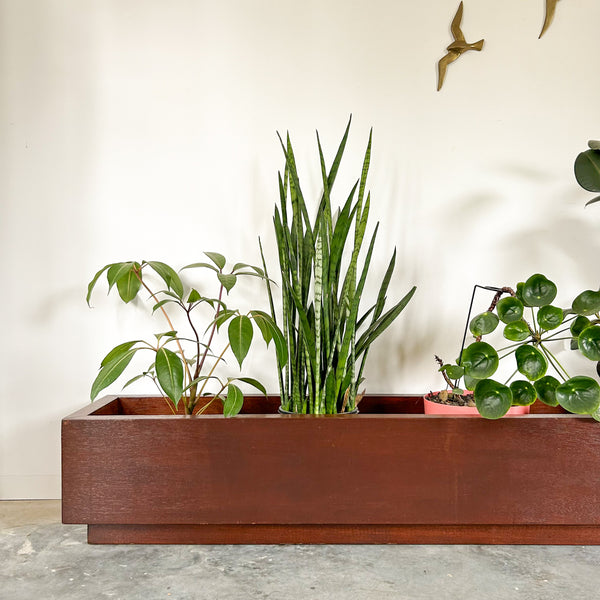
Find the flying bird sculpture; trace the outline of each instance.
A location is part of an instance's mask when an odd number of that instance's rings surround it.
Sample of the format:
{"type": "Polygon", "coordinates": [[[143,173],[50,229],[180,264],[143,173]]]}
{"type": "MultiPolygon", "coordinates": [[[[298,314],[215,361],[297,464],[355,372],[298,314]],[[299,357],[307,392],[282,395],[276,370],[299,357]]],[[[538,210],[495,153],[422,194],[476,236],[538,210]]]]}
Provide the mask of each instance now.
{"type": "Polygon", "coordinates": [[[553,20],[558,0],[546,0],[545,2],[546,6],[546,10],[544,23],[540,34],[538,38],[539,40],[550,26],[553,20]]]}
{"type": "MultiPolygon", "coordinates": [[[[438,84],[437,91],[441,89],[445,78],[447,67],[464,53],[470,50],[474,50],[481,51],[484,43],[484,38],[474,43],[467,43],[460,27],[463,11],[463,2],[461,1],[451,24],[451,30],[454,40],[446,49],[448,51],[446,55],[439,60],[438,65],[438,84]]],[[[553,0],[546,0],[550,2],[553,0]]]]}

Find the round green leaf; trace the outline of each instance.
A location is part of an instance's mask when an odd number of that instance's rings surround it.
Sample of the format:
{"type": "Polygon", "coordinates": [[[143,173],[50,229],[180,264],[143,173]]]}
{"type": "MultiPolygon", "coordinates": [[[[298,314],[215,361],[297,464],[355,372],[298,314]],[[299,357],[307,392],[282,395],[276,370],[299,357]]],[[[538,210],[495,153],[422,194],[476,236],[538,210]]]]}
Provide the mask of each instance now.
{"type": "Polygon", "coordinates": [[[456,380],[461,378],[464,374],[464,368],[460,366],[448,364],[449,365],[444,365],[443,369],[451,380],[456,380]]]}
{"type": "Polygon", "coordinates": [[[517,342],[526,340],[531,334],[528,326],[526,322],[522,320],[508,323],[504,329],[503,334],[506,339],[517,342]]]}
{"type": "Polygon", "coordinates": [[[523,345],[516,349],[515,356],[519,372],[527,377],[531,382],[539,379],[545,375],[547,370],[548,365],[546,359],[540,350],[530,345],[523,345]]]}
{"type": "Polygon", "coordinates": [[[525,300],[523,296],[523,291],[525,283],[523,282],[519,282],[516,287],[516,296],[519,301],[525,306],[530,306],[525,300]]]}
{"type": "Polygon", "coordinates": [[[510,388],[513,397],[512,404],[519,406],[528,406],[534,403],[537,397],[536,391],[533,385],[527,381],[517,380],[510,383],[510,388]]]}
{"type": "Polygon", "coordinates": [[[561,308],[550,305],[547,305],[540,308],[537,314],[537,320],[540,327],[545,330],[551,330],[556,328],[561,325],[564,319],[564,314],[561,308]]]}
{"type": "Polygon", "coordinates": [[[522,318],[524,309],[523,304],[517,297],[509,296],[499,300],[497,304],[496,309],[499,318],[502,322],[507,324],[513,322],[518,321],[522,318]]]}
{"type": "Polygon", "coordinates": [[[594,379],[584,376],[577,376],[570,379],[556,388],[556,397],[559,404],[568,411],[577,414],[591,414],[597,411],[600,406],[600,386],[594,379]]]}
{"type": "Polygon", "coordinates": [[[477,337],[493,332],[497,327],[499,320],[497,316],[493,313],[488,311],[475,316],[471,321],[469,327],[472,334],[477,337]]]}
{"type": "Polygon", "coordinates": [[[578,316],[572,323],[570,329],[572,336],[578,337],[581,332],[587,327],[591,324],[589,319],[584,316],[578,316]]]}
{"type": "Polygon", "coordinates": [[[592,315],[600,311],[600,291],[596,292],[591,290],[586,290],[577,296],[572,303],[572,308],[575,313],[579,315],[592,315]]]}
{"type": "Polygon", "coordinates": [[[489,419],[497,419],[505,415],[512,405],[513,399],[511,390],[506,386],[490,379],[482,379],[476,386],[474,392],[474,399],[478,410],[482,417],[489,419]]]}
{"type": "Polygon", "coordinates": [[[462,356],[462,365],[465,369],[465,374],[477,379],[483,379],[491,376],[496,371],[499,361],[498,354],[492,346],[484,342],[474,342],[465,349],[462,356]]]}
{"type": "Polygon", "coordinates": [[[550,406],[558,406],[558,401],[556,398],[556,389],[560,383],[554,376],[546,375],[535,382],[534,387],[538,397],[542,402],[550,406]]]}
{"type": "Polygon", "coordinates": [[[480,379],[472,377],[465,373],[464,378],[464,384],[466,389],[470,391],[474,391],[475,387],[480,380],[480,379]]]}
{"type": "Polygon", "coordinates": [[[598,361],[600,360],[600,326],[596,325],[585,328],[578,337],[578,346],[582,354],[587,358],[591,360],[598,361]]]}
{"type": "Polygon", "coordinates": [[[589,191],[596,192],[600,192],[600,151],[594,149],[590,149],[579,154],[575,160],[574,169],[576,179],[580,186],[589,191]]]}
{"type": "Polygon", "coordinates": [[[534,274],[523,284],[522,291],[522,297],[526,304],[530,306],[543,306],[550,303],[555,299],[557,292],[556,285],[541,274],[534,274]]]}

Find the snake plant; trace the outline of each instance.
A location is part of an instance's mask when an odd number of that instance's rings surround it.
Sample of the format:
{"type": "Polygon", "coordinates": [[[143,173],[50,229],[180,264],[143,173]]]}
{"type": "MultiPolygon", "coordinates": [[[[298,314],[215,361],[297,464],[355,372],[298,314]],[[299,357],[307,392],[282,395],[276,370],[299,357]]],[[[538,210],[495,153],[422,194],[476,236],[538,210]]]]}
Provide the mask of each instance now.
{"type": "MultiPolygon", "coordinates": [[[[318,132],[317,141],[323,190],[316,208],[316,216],[312,222],[309,216],[309,207],[303,194],[289,133],[285,142],[279,137],[285,158],[284,174],[279,173],[279,205],[275,207],[273,219],[278,250],[281,279],[282,312],[279,324],[285,337],[289,358],[288,364],[278,363],[282,409],[296,413],[330,414],[353,411],[363,395],[359,391],[369,347],[398,316],[416,291],[414,287],[399,301],[385,312],[386,296],[396,261],[395,250],[390,260],[375,303],[366,310],[361,310],[361,301],[376,240],[378,223],[363,253],[371,200],[370,193],[365,194],[371,154],[372,134],[371,130],[360,176],[343,203],[336,211],[332,207],[332,192],[347,142],[350,126],[350,118],[331,166],[327,169],[318,132]]],[[[270,280],[267,273],[266,281],[273,319],[277,321],[275,313],[270,280]]]]}

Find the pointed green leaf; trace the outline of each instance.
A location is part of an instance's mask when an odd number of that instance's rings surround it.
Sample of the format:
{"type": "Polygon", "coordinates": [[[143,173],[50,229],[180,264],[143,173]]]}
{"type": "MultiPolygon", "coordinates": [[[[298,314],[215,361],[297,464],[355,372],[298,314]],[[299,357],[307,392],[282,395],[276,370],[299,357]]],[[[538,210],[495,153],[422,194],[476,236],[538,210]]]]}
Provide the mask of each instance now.
{"type": "Polygon", "coordinates": [[[189,264],[185,266],[181,268],[181,270],[193,268],[207,268],[219,273],[219,269],[212,264],[204,262],[198,262],[196,263],[189,264]]]}
{"type": "Polygon", "coordinates": [[[131,262],[124,262],[122,263],[115,263],[108,269],[107,274],[107,279],[109,286],[109,292],[115,284],[123,277],[125,277],[130,270],[134,267],[135,263],[131,262]]]}
{"type": "Polygon", "coordinates": [[[114,382],[123,372],[137,351],[135,347],[125,352],[120,354],[111,361],[105,364],[100,370],[92,385],[91,392],[91,400],[94,400],[97,396],[99,392],[114,382]]]}
{"type": "Polygon", "coordinates": [[[251,321],[246,315],[240,315],[231,320],[228,330],[228,335],[232,350],[241,368],[243,362],[249,350],[253,335],[253,329],[251,321]]]}
{"type": "Polygon", "coordinates": [[[228,386],[227,395],[223,408],[223,413],[225,417],[232,417],[239,413],[243,405],[243,395],[240,389],[236,386],[230,383],[228,386]]]}
{"type": "Polygon", "coordinates": [[[147,261],[147,263],[163,280],[169,289],[170,289],[176,294],[179,299],[182,299],[184,291],[182,282],[178,275],[173,268],[163,262],[155,261],[147,261]]]}
{"type": "Polygon", "coordinates": [[[239,377],[241,378],[236,378],[236,380],[244,382],[254,387],[258,390],[265,395],[267,395],[267,392],[265,386],[257,380],[253,378],[247,377],[239,377]]]}
{"type": "Polygon", "coordinates": [[[135,340],[120,344],[113,348],[103,359],[101,363],[101,367],[105,366],[109,363],[113,361],[129,351],[136,343],[141,342],[141,340],[135,340]]]}
{"type": "Polygon", "coordinates": [[[218,273],[217,276],[219,280],[224,287],[227,291],[227,294],[233,288],[236,283],[237,279],[236,275],[230,274],[218,273]]]}
{"type": "Polygon", "coordinates": [[[183,392],[184,374],[183,365],[179,357],[173,352],[163,347],[157,351],[155,365],[157,378],[160,385],[165,394],[171,399],[176,408],[183,392]]]}
{"type": "Polygon", "coordinates": [[[160,301],[153,306],[152,311],[153,313],[157,310],[164,306],[165,304],[169,303],[176,302],[176,300],[169,298],[160,301]]]}
{"type": "Polygon", "coordinates": [[[187,303],[190,304],[200,301],[202,297],[198,291],[196,289],[192,289],[189,295],[188,296],[187,303]]]}
{"type": "Polygon", "coordinates": [[[111,268],[114,264],[108,264],[101,269],[97,272],[89,283],[86,297],[86,301],[89,307],[90,305],[90,301],[92,292],[100,276],[107,270],[111,268]]]}
{"type": "Polygon", "coordinates": [[[217,265],[217,267],[221,270],[225,267],[226,263],[226,258],[221,254],[214,252],[204,252],[205,255],[217,265]]]}
{"type": "Polygon", "coordinates": [[[139,271],[140,267],[139,263],[134,263],[124,276],[120,277],[117,281],[117,287],[119,295],[124,302],[128,303],[136,297],[141,287],[141,283],[139,271]]]}

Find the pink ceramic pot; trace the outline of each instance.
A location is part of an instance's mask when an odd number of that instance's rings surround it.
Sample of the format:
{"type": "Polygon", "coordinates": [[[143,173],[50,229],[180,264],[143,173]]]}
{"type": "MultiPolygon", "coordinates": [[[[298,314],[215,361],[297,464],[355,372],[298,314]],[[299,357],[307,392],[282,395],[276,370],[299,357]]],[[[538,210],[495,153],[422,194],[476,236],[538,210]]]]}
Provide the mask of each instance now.
{"type": "MultiPolygon", "coordinates": [[[[424,413],[427,414],[463,416],[480,416],[480,415],[476,407],[461,406],[457,406],[442,404],[429,400],[428,399],[429,394],[424,396],[424,413]]],[[[529,414],[530,410],[530,406],[512,406],[508,411],[507,416],[514,415],[520,415],[529,414]]]]}

